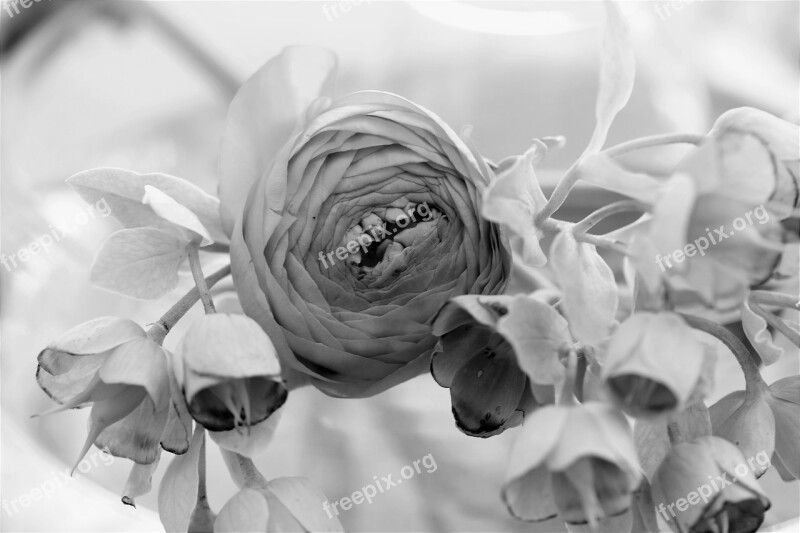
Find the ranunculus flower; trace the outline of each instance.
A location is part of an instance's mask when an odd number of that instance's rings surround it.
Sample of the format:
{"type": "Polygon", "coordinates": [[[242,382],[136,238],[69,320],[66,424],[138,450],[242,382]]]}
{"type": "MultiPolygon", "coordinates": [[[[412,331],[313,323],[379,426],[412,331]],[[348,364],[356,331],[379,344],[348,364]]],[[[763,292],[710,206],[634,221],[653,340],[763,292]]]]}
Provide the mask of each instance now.
{"type": "Polygon", "coordinates": [[[160,454],[159,445],[175,453],[184,453],[188,447],[184,423],[171,405],[166,355],[162,347],[137,324],[127,319],[115,317],[100,317],[73,328],[47,346],[38,356],[37,382],[44,391],[62,405],[47,414],[92,404],[88,437],[76,463],[80,461],[92,444],[118,457],[128,458],[139,464],[150,464],[157,460],[160,454]]]}
{"type": "Polygon", "coordinates": [[[431,333],[431,322],[438,309],[452,296],[469,293],[493,294],[503,290],[510,267],[509,254],[497,227],[479,217],[481,195],[493,176],[485,161],[433,113],[399,96],[377,91],[360,92],[332,101],[335,56],[323,50],[292,46],[268,62],[242,87],[232,103],[223,140],[220,167],[222,217],[231,231],[232,274],[245,312],[259,322],[272,339],[290,379],[304,375],[327,394],[354,397],[374,394],[425,371],[436,340],[431,333]]]}
{"type": "Polygon", "coordinates": [[[734,445],[719,437],[708,436],[676,444],[661,464],[655,474],[652,485],[653,498],[658,512],[672,530],[678,533],[689,531],[728,531],[732,533],[751,533],[757,531],[763,521],[770,504],[759,485],[741,453],[734,445]]]}

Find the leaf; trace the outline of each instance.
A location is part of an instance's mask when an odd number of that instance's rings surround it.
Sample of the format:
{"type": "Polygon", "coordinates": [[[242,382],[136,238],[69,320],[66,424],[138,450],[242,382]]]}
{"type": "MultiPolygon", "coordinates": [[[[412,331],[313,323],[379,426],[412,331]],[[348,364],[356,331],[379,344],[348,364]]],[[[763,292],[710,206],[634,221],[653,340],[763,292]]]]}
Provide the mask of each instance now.
{"type": "Polygon", "coordinates": [[[269,512],[266,499],[262,494],[254,490],[245,488],[234,495],[221,509],[214,524],[214,533],[234,533],[256,531],[262,532],[267,530],[267,525],[269,518],[269,512]]]}
{"type": "Polygon", "coordinates": [[[231,233],[236,219],[243,210],[247,196],[253,184],[261,177],[279,150],[289,139],[294,129],[305,119],[312,103],[319,98],[333,98],[336,75],[336,56],[328,50],[309,46],[289,46],[265,64],[242,85],[230,105],[221,145],[219,170],[220,176],[219,194],[222,201],[222,218],[225,229],[231,233]]]}
{"type": "Polygon", "coordinates": [[[537,145],[523,155],[516,158],[509,168],[492,181],[483,193],[482,215],[488,220],[504,225],[513,234],[511,244],[527,266],[543,266],[547,259],[540,246],[539,242],[543,236],[541,230],[534,225],[534,218],[547,202],[536,177],[533,165],[541,156],[541,148],[537,145]]]}
{"type": "Polygon", "coordinates": [[[145,192],[145,185],[150,185],[158,189],[194,213],[202,224],[208,231],[212,239],[217,242],[229,242],[222,228],[219,212],[219,200],[188,181],[180,178],[161,173],[141,174],[129,170],[113,168],[97,168],[78,173],[67,179],[67,183],[86,201],[90,203],[105,202],[113,216],[127,228],[152,227],[168,230],[173,227],[172,223],[159,216],[151,207],[142,203],[145,192]]]}
{"type": "Polygon", "coordinates": [[[618,290],[612,270],[597,252],[595,246],[584,243],[579,243],[570,231],[562,231],[555,238],[551,247],[550,258],[555,277],[564,292],[563,309],[574,337],[584,343],[593,344],[608,336],[614,323],[618,302],[618,290]]]}
{"type": "Polygon", "coordinates": [[[149,205],[159,216],[181,228],[189,231],[190,235],[189,240],[192,242],[200,242],[200,246],[206,246],[213,242],[207,230],[193,212],[156,187],[145,185],[145,193],[142,201],[145,205],[149,205]]]}
{"type": "Polygon", "coordinates": [[[92,266],[90,278],[93,283],[102,288],[135,298],[154,299],[163,296],[176,287],[178,283],[178,270],[188,254],[186,247],[188,243],[185,239],[155,228],[136,228],[120,230],[112,234],[103,244],[92,266]]]}
{"type": "MultiPolygon", "coordinates": [[[[745,298],[742,302],[741,307],[741,319],[744,332],[758,353],[762,361],[766,365],[770,365],[778,361],[783,355],[785,350],[780,346],[775,343],[773,336],[768,329],[768,325],[763,316],[753,309],[750,303],[749,298],[745,298]]],[[[757,305],[753,305],[758,309],[760,309],[757,305]]]]}
{"type": "Polygon", "coordinates": [[[610,0],[605,0],[606,22],[603,43],[598,94],[595,112],[596,118],[596,126],[590,141],[584,153],[589,154],[599,151],[605,143],[609,129],[614,119],[627,103],[631,95],[635,77],[635,56],[630,40],[629,30],[624,17],[617,2],[610,0]]]}
{"type": "Polygon", "coordinates": [[[529,296],[521,295],[515,298],[509,307],[509,312],[498,321],[497,330],[512,345],[521,369],[530,377],[532,382],[539,384],[554,384],[564,378],[564,368],[559,359],[559,350],[569,346],[572,342],[567,321],[551,307],[529,296]]]}
{"type": "Polygon", "coordinates": [[[195,430],[189,449],[184,455],[176,456],[169,464],[158,490],[158,509],[160,519],[167,533],[187,531],[191,515],[196,503],[199,479],[198,466],[203,439],[203,429],[198,426],[195,430]]]}

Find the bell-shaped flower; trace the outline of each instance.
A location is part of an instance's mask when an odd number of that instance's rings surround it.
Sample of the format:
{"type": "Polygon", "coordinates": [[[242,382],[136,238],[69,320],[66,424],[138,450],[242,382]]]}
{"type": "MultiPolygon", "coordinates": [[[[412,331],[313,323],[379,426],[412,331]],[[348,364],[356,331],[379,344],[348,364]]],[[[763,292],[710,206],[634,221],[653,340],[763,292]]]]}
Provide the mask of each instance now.
{"type": "Polygon", "coordinates": [[[138,324],[126,319],[115,317],[101,317],[75,327],[47,346],[38,356],[37,382],[43,390],[62,405],[44,414],[48,414],[92,404],[89,425],[89,434],[80,455],[78,463],[92,444],[116,456],[128,458],[140,464],[154,463],[160,453],[159,444],[180,454],[189,443],[179,441],[181,419],[171,406],[169,381],[165,351],[138,324]]]}
{"type": "Polygon", "coordinates": [[[532,383],[520,367],[511,344],[498,330],[499,320],[508,313],[508,307],[514,299],[509,296],[488,296],[466,295],[451,299],[441,310],[434,322],[433,333],[440,338],[431,361],[431,373],[437,384],[450,389],[453,414],[458,428],[470,436],[489,437],[520,424],[524,416],[538,405],[534,392],[539,396],[539,403],[544,403],[552,394],[552,387],[540,387],[532,383]]]}
{"type": "Polygon", "coordinates": [[[507,473],[501,495],[511,514],[519,519],[527,521],[543,521],[559,515],[565,522],[575,524],[588,523],[594,525],[603,518],[622,515],[630,509],[632,495],[641,482],[641,473],[634,446],[630,427],[622,414],[612,406],[596,402],[588,402],[582,405],[566,406],[546,406],[533,412],[527,419],[512,449],[507,473]]]}
{"type": "Polygon", "coordinates": [[[764,515],[770,505],[739,449],[727,440],[712,436],[704,436],[691,441],[679,443],[674,446],[656,471],[652,484],[653,499],[658,513],[673,531],[680,533],[691,531],[726,531],[732,533],[754,533],[764,520],[764,515]]]}
{"type": "MultiPolygon", "coordinates": [[[[758,199],[766,198],[767,208],[781,218],[800,215],[800,157],[797,152],[800,141],[800,126],[781,119],[764,111],[748,107],[743,107],[727,111],[717,119],[710,133],[712,137],[727,143],[729,151],[736,153],[737,148],[743,153],[747,144],[760,145],[770,157],[757,167],[738,169],[732,164],[730,170],[742,172],[743,181],[747,181],[744,175],[747,171],[756,170],[760,171],[752,177],[764,178],[761,183],[747,183],[751,187],[764,188],[758,199]]],[[[731,163],[739,162],[732,158],[731,163]]]]}
{"type": "Polygon", "coordinates": [[[620,325],[612,337],[608,346],[603,372],[610,395],[628,415],[639,417],[647,417],[682,409],[688,404],[698,386],[703,382],[705,351],[703,344],[695,339],[691,329],[679,315],[669,312],[637,312],[620,325]]]}
{"type": "Polygon", "coordinates": [[[288,393],[281,378],[281,371],[274,347],[266,334],[256,322],[243,315],[216,313],[207,315],[193,323],[177,347],[174,359],[174,373],[191,417],[211,432],[223,432],[235,429],[249,433],[251,427],[264,422],[285,402],[288,393]]]}
{"type": "Polygon", "coordinates": [[[770,466],[770,458],[775,450],[776,422],[769,401],[771,395],[765,386],[754,385],[746,391],[736,391],[724,397],[709,408],[713,435],[720,437],[736,445],[741,452],[750,462],[750,466],[756,478],[764,474],[770,466]]]}
{"type": "Polygon", "coordinates": [[[747,288],[771,281],[786,249],[786,232],[779,220],[798,211],[798,127],[759,111],[748,109],[736,109],[725,114],[719,119],[705,142],[687,155],[661,189],[653,205],[651,221],[646,230],[633,239],[631,248],[635,264],[652,289],[665,276],[673,277],[678,285],[684,284],[695,291],[707,304],[724,310],[739,305],[747,288]]]}
{"type": "Polygon", "coordinates": [[[285,477],[271,480],[262,486],[241,488],[221,509],[214,524],[214,533],[238,533],[244,531],[276,533],[281,532],[341,532],[343,528],[337,516],[339,511],[330,505],[323,494],[306,479],[298,477],[285,477]]]}

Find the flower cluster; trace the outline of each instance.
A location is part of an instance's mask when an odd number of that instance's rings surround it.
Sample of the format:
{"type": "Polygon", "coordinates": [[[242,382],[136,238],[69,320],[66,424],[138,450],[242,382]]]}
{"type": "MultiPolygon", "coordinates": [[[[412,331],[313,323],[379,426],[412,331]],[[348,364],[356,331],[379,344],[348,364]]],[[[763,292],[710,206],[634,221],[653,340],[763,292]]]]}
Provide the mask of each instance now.
{"type": "Polygon", "coordinates": [[[595,129],[585,150],[547,198],[535,173],[560,138],[536,139],[528,151],[495,163],[479,155],[466,130],[459,135],[429,110],[393,94],[369,90],[337,98],[333,91],[337,59],[330,51],[292,46],[265,64],[242,87],[231,104],[220,154],[220,201],[177,177],[100,168],[73,176],[69,181],[88,202],[108,196],[112,213],[124,226],[104,243],[92,269],[92,279],[102,287],[136,298],[160,298],[178,286],[180,267],[187,261],[196,286],[147,330],[126,318],[102,317],[73,328],[38,354],[37,382],[60,406],[50,412],[92,405],[83,456],[91,445],[135,462],[122,499],[126,504],[148,491],[163,450],[173,454],[159,491],[159,512],[167,531],[338,531],[342,525],[324,509],[325,496],[303,478],[264,479],[250,459],[268,445],[290,390],[307,383],[332,396],[355,398],[376,394],[426,371],[449,392],[455,425],[467,435],[487,438],[512,429],[516,434],[500,496],[511,515],[526,522],[561,518],[570,530],[645,531],[756,531],[771,503],[756,480],[772,465],[785,481],[800,479],[800,378],[790,375],[767,386],[760,368],[779,360],[788,345],[800,345],[800,328],[780,313],[797,307],[798,238],[786,229],[800,214],[799,127],[756,109],[740,108],[723,113],[707,135],[656,135],[604,149],[609,127],[631,97],[635,60],[620,7],[608,1],[595,129]],[[554,217],[579,179],[627,197],[572,223],[554,217]],[[632,172],[619,159],[626,153],[675,143],[692,145],[666,178],[632,172]],[[219,446],[239,491],[214,513],[205,486],[205,435],[219,446]],[[717,359],[734,355],[742,369],[747,386],[708,406],[717,359]],[[230,273],[244,314],[217,312],[211,287],[230,273]],[[165,336],[198,300],[206,310],[171,350],[164,349],[165,336]],[[600,236],[590,232],[597,223],[622,211],[641,214],[635,222],[600,236]],[[205,278],[200,253],[230,252],[231,265],[205,278]],[[736,315],[753,350],[723,325],[736,315]],[[772,458],[740,474],[735,467],[760,454],[772,458]],[[702,486],[702,499],[659,515],[702,486]],[[607,260],[611,253],[623,257],[623,272],[614,272],[607,260]],[[731,222],[746,213],[759,213],[757,225],[731,222]],[[658,268],[659,258],[674,256],[682,254],[670,268],[658,268]],[[712,243],[705,237],[732,225],[734,229],[712,243]],[[708,485],[705,480],[734,476],[734,482],[708,485]]]}

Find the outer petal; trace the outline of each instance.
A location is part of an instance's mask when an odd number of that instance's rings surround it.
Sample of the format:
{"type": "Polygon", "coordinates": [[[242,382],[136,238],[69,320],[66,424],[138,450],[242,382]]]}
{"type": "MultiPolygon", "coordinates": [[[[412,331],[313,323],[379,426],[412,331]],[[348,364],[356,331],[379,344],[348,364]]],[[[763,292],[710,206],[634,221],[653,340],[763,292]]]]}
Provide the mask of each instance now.
{"type": "Polygon", "coordinates": [[[166,358],[163,348],[150,339],[145,337],[131,340],[110,353],[100,369],[98,375],[103,382],[109,384],[120,384],[135,385],[143,387],[153,401],[157,410],[163,410],[169,399],[169,380],[166,365],[166,358]]]}
{"type": "Polygon", "coordinates": [[[274,501],[276,500],[286,508],[305,531],[314,532],[340,532],[344,530],[336,515],[328,516],[323,509],[323,503],[327,501],[326,496],[307,479],[300,477],[285,477],[274,479],[267,484],[267,491],[268,501],[272,516],[276,511],[274,501]]]}
{"type": "Polygon", "coordinates": [[[269,167],[280,147],[286,143],[294,129],[303,121],[306,110],[313,101],[320,97],[332,97],[336,71],[336,56],[328,50],[306,46],[293,46],[286,48],[277,56],[268,62],[246,81],[232,101],[222,142],[220,157],[220,183],[221,215],[226,232],[230,233],[244,206],[247,194],[253,184],[269,167]]]}
{"type": "Polygon", "coordinates": [[[221,509],[214,524],[214,533],[266,532],[268,520],[270,516],[266,498],[256,490],[245,488],[235,494],[221,509]]]}
{"type": "Polygon", "coordinates": [[[564,367],[559,361],[559,350],[572,344],[567,321],[550,306],[528,296],[522,295],[515,298],[509,308],[509,313],[498,320],[498,331],[506,338],[513,348],[519,365],[528,375],[532,382],[539,384],[555,384],[564,374],[564,367]]]}

